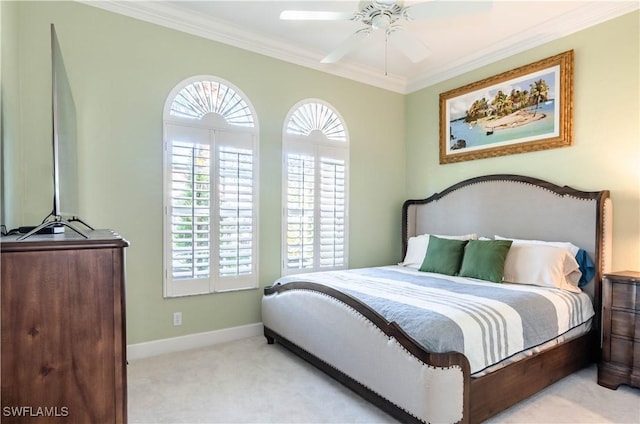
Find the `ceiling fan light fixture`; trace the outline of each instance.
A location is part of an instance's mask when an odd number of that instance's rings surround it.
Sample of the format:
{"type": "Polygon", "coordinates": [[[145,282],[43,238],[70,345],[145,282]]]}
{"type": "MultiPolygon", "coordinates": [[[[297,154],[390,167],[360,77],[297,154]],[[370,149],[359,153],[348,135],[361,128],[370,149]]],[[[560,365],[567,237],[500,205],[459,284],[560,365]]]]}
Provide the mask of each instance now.
{"type": "Polygon", "coordinates": [[[392,23],[392,19],[389,15],[385,13],[382,13],[375,16],[371,19],[371,24],[374,29],[378,30],[380,29],[385,30],[390,27],[392,23]]]}

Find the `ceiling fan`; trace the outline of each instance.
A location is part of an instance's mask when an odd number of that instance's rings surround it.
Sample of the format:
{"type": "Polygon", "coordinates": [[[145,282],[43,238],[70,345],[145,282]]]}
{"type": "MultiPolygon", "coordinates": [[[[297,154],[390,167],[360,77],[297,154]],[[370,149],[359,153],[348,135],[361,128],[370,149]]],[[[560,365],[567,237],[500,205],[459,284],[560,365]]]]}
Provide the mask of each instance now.
{"type": "Polygon", "coordinates": [[[359,3],[357,12],[286,10],[281,13],[280,19],[284,20],[327,21],[339,21],[348,20],[365,24],[362,28],[356,31],[334,50],[322,59],[321,63],[333,63],[338,61],[347,54],[357,48],[374,31],[385,31],[385,53],[387,40],[413,62],[418,63],[430,56],[430,49],[418,38],[400,25],[402,21],[406,21],[438,18],[478,12],[490,7],[490,1],[467,1],[463,2],[441,1],[430,1],[404,6],[404,0],[364,0],[359,3]]]}

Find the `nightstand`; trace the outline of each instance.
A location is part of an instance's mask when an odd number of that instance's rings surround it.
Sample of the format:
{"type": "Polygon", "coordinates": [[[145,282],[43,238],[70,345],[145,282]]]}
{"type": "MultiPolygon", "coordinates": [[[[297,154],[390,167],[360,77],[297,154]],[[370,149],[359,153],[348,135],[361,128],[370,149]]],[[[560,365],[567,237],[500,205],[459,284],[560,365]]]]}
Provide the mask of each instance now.
{"type": "Polygon", "coordinates": [[[632,271],[622,271],[604,275],[602,299],[602,356],[598,368],[598,384],[611,389],[616,389],[621,383],[640,388],[640,272],[632,271]]]}

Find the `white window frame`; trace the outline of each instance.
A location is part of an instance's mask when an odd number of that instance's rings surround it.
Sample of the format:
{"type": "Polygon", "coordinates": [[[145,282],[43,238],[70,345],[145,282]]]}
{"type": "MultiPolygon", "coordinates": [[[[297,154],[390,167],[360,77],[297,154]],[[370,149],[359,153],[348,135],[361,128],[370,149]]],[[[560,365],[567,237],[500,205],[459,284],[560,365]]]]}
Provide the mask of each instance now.
{"type": "MultiPolygon", "coordinates": [[[[231,83],[215,76],[201,75],[186,79],[175,86],[166,99],[163,116],[163,207],[164,297],[173,297],[239,290],[258,288],[258,248],[259,174],[258,163],[259,129],[255,110],[245,94],[231,83]],[[186,141],[206,145],[210,148],[209,161],[209,269],[208,276],[189,278],[173,278],[172,175],[172,153],[171,144],[175,137],[179,137],[186,141]],[[250,197],[251,201],[251,254],[249,264],[244,266],[244,272],[223,276],[220,272],[220,201],[219,190],[222,185],[219,174],[219,151],[224,147],[249,150],[251,154],[251,165],[252,184],[250,197]],[[244,110],[252,115],[247,117],[232,116],[229,120],[219,113],[211,112],[198,117],[177,116],[171,113],[171,105],[182,90],[201,81],[211,81],[224,86],[241,98],[245,106],[244,110]]],[[[239,191],[241,183],[237,180],[239,191]]],[[[238,271],[242,268],[238,264],[238,271]]]]}
{"type": "Polygon", "coordinates": [[[333,106],[323,100],[311,98],[300,101],[293,106],[286,117],[283,130],[282,215],[282,253],[281,274],[286,275],[307,272],[335,270],[348,268],[349,231],[349,136],[344,120],[333,106]],[[289,266],[288,219],[288,186],[289,182],[288,167],[288,158],[292,155],[304,155],[313,158],[315,175],[314,180],[314,217],[313,266],[301,267],[295,267],[289,266]],[[320,171],[322,158],[344,161],[344,223],[342,264],[335,266],[322,266],[320,259],[321,249],[320,244],[321,184],[320,171]],[[337,122],[339,129],[338,133],[324,125],[326,116],[314,115],[318,120],[307,120],[301,124],[301,128],[291,130],[290,124],[302,109],[311,106],[320,105],[322,109],[322,114],[330,114],[337,122]]]}

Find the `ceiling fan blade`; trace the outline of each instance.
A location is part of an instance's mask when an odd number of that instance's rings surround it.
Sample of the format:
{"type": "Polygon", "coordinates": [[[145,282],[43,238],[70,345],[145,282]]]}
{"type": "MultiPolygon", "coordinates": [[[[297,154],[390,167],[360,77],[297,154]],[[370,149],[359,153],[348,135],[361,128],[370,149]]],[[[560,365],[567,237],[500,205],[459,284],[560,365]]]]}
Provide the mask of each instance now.
{"type": "Polygon", "coordinates": [[[461,16],[487,12],[491,10],[493,5],[491,1],[487,0],[477,1],[455,1],[433,0],[408,6],[404,8],[402,13],[407,19],[412,20],[435,19],[456,16],[461,16]]]}
{"type": "Polygon", "coordinates": [[[345,55],[356,48],[357,48],[360,43],[369,36],[371,32],[371,28],[364,28],[359,30],[353,34],[328,55],[322,59],[321,63],[334,63],[341,59],[345,55]]]}
{"type": "Polygon", "coordinates": [[[289,10],[283,10],[280,15],[280,20],[316,20],[320,21],[341,20],[352,20],[354,17],[354,13],[350,12],[315,11],[289,10]]]}
{"type": "Polygon", "coordinates": [[[427,46],[420,40],[416,37],[402,28],[400,27],[394,27],[388,34],[388,38],[391,43],[414,63],[420,62],[430,56],[431,52],[427,46]]]}

